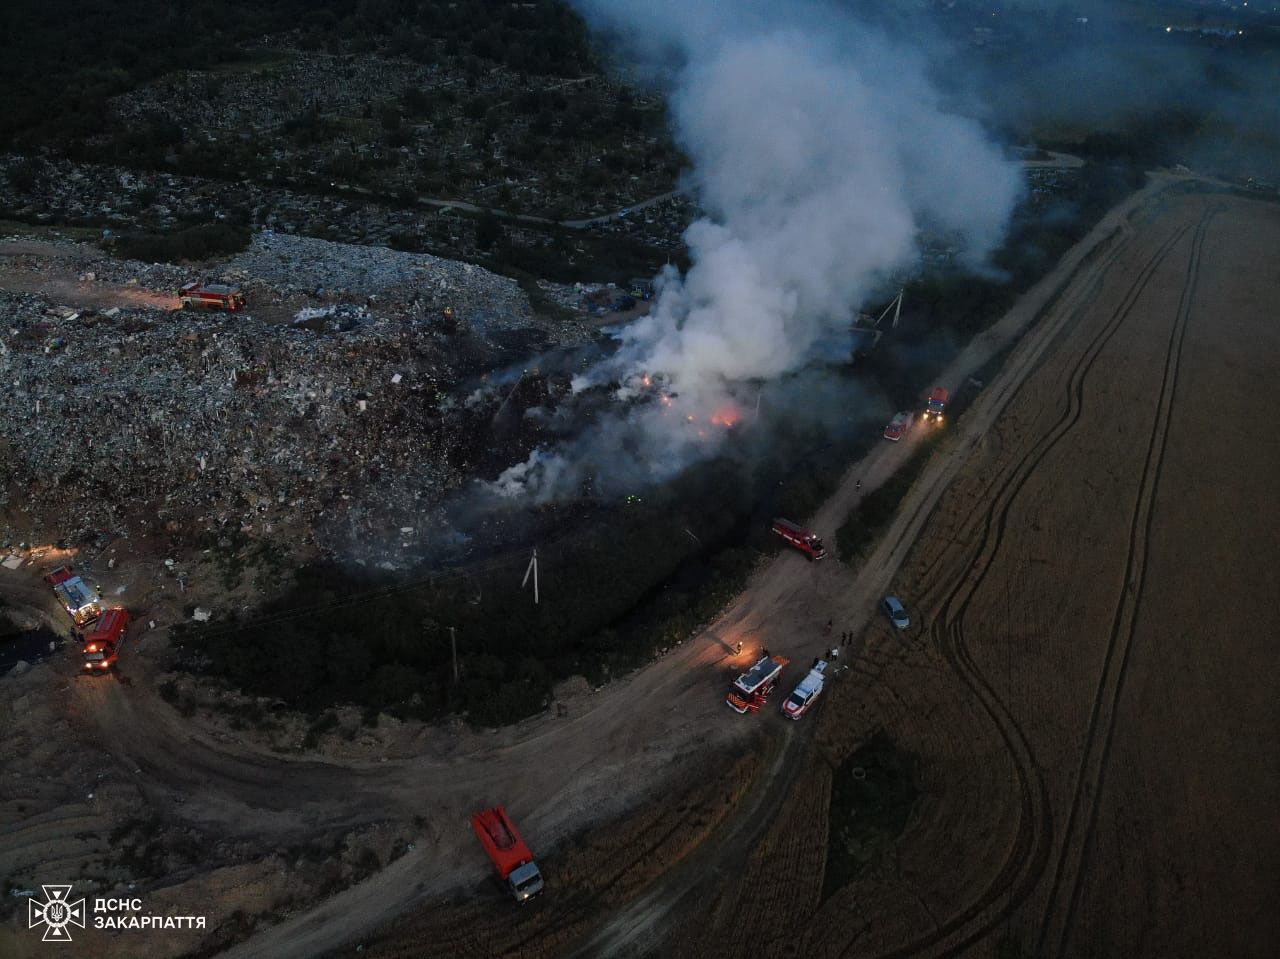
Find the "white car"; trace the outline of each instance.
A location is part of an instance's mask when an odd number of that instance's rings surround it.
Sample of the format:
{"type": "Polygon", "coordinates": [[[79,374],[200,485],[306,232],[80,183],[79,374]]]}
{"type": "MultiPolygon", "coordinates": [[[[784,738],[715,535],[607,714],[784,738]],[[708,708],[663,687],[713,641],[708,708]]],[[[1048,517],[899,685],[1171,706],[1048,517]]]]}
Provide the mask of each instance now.
{"type": "Polygon", "coordinates": [[[882,601],[881,608],[897,629],[907,629],[910,625],[910,619],[900,601],[895,596],[889,596],[882,601]]]}
{"type": "Polygon", "coordinates": [[[809,672],[796,687],[783,705],[782,711],[784,715],[793,720],[799,720],[821,695],[824,684],[824,672],[828,664],[823,660],[817,660],[809,672]]]}

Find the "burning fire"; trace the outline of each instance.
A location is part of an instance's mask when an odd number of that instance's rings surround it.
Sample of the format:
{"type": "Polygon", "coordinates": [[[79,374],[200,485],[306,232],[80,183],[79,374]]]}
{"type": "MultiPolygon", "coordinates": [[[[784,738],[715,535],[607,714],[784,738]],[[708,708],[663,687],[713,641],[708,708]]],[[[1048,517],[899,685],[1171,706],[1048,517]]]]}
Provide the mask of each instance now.
{"type": "Polygon", "coordinates": [[[720,407],[712,414],[711,421],[714,425],[731,428],[741,421],[742,413],[734,404],[730,403],[720,407]]]}

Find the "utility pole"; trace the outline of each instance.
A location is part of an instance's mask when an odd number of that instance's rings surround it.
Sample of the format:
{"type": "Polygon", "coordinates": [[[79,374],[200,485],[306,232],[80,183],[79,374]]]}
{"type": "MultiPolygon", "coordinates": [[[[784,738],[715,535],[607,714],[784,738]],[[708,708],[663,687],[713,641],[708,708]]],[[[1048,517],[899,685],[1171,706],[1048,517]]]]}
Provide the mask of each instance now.
{"type": "Polygon", "coordinates": [[[532,556],[521,584],[522,590],[529,581],[530,572],[533,576],[533,583],[535,604],[539,604],[539,594],[537,562],[536,546],[532,552],[532,556]]]}
{"type": "Polygon", "coordinates": [[[891,328],[896,328],[899,320],[902,302],[905,291],[904,287],[899,293],[882,312],[879,317],[873,325],[873,329],[878,329],[879,325],[891,310],[895,312],[891,323],[891,328]]]}
{"type": "Polygon", "coordinates": [[[524,370],[521,374],[494,415],[490,425],[496,423],[503,410],[514,394],[516,390],[521,384],[528,371],[524,370]]]}
{"type": "Polygon", "coordinates": [[[453,673],[453,679],[455,686],[459,680],[459,670],[457,657],[456,640],[456,630],[452,625],[449,629],[451,642],[453,673]]]}

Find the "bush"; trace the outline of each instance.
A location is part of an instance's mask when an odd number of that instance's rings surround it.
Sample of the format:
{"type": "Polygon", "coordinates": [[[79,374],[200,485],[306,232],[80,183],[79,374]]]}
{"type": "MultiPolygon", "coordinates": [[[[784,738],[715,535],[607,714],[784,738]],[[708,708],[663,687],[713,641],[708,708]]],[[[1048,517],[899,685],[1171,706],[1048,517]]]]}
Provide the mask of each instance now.
{"type": "Polygon", "coordinates": [[[192,227],[168,234],[126,234],[117,239],[116,250],[121,257],[151,262],[183,263],[233,255],[247,248],[251,240],[251,232],[247,226],[227,223],[214,223],[192,227]]]}
{"type": "Polygon", "coordinates": [[[322,736],[338,726],[339,721],[335,712],[328,710],[310,725],[304,737],[303,748],[310,749],[316,748],[322,736]]]}
{"type": "Polygon", "coordinates": [[[478,218],[476,230],[476,246],[482,250],[490,250],[504,235],[504,229],[498,217],[492,213],[486,212],[478,218]]]}

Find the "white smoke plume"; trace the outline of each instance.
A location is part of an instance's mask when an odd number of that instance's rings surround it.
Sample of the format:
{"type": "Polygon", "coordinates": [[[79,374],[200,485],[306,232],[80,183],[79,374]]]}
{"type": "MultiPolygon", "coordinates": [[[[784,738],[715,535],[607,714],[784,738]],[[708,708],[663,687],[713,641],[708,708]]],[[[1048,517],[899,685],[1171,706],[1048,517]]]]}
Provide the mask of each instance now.
{"type": "Polygon", "coordinates": [[[805,366],[823,335],[848,325],[851,313],[889,273],[912,265],[921,229],[958,236],[969,261],[979,265],[999,240],[1022,185],[1020,172],[970,119],[950,113],[927,78],[924,57],[867,29],[830,7],[792,3],[576,0],[591,24],[625,38],[637,57],[664,55],[674,135],[693,163],[687,182],[705,214],[685,234],[692,265],[684,276],[665,270],[651,314],[628,326],[613,357],[574,380],[575,389],[622,381],[624,399],[645,374],[661,374],[670,402],[639,407],[594,428],[569,447],[536,451],[528,461],[505,472],[493,486],[505,496],[528,495],[539,501],[579,492],[585,475],[626,477],[626,482],[662,480],[716,447],[710,419],[731,404],[734,383],[778,377],[805,366]]]}

